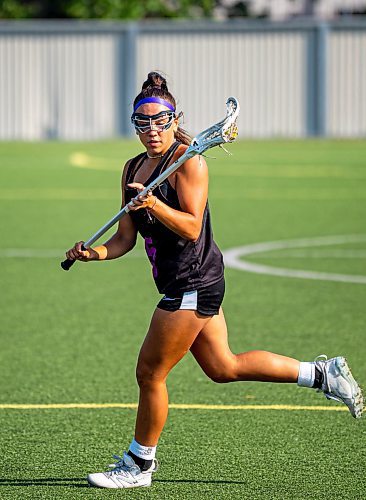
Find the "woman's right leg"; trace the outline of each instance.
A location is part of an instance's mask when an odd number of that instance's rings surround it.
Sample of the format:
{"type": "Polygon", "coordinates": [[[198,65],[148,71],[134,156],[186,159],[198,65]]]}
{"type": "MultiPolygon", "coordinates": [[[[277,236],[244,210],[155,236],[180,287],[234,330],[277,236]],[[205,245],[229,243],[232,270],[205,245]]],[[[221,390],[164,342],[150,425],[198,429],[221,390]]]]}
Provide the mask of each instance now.
{"type": "Polygon", "coordinates": [[[201,316],[194,311],[186,310],[180,310],[173,312],[156,309],[152,318],[149,329],[141,349],[137,366],[137,378],[140,389],[140,396],[136,422],[135,435],[128,452],[121,457],[117,457],[118,461],[112,470],[106,473],[95,473],[87,475],[89,483],[95,486],[109,488],[127,488],[143,486],[149,486],[151,482],[151,475],[156,469],[155,452],[159,437],[166,421],[168,410],[168,397],[166,385],[166,378],[172,368],[187,353],[199,332],[203,329],[209,318],[201,316]]]}
{"type": "Polygon", "coordinates": [[[196,337],[211,318],[201,316],[192,310],[180,310],[172,312],[156,309],[152,318],[149,330],[140,351],[136,372],[138,382],[140,390],[139,403],[135,431],[135,440],[143,446],[156,446],[167,417],[168,409],[168,397],[166,385],[166,378],[170,371],[189,350],[196,337]]]}
{"type": "Polygon", "coordinates": [[[296,383],[298,378],[300,362],[295,359],[265,351],[257,350],[244,352],[239,354],[233,354],[228,344],[228,336],[226,323],[222,309],[220,309],[219,315],[214,316],[207,322],[191,347],[191,352],[203,370],[210,378],[216,382],[249,381],[278,382],[296,383]]]}

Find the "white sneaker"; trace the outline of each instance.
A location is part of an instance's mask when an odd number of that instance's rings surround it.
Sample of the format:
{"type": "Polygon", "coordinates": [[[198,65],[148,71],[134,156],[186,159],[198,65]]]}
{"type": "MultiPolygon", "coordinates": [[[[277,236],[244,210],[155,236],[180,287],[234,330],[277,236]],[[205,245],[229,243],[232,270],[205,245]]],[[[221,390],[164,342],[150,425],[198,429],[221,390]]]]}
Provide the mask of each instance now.
{"type": "Polygon", "coordinates": [[[112,456],[118,461],[116,463],[109,466],[111,470],[106,472],[89,474],[87,477],[88,483],[92,486],[103,488],[123,488],[144,487],[148,487],[151,485],[152,473],[156,471],[158,467],[158,463],[155,458],[150,468],[145,471],[141,471],[140,467],[134,462],[133,458],[126,453],[124,453],[122,458],[117,455],[112,456]]]}
{"type": "Polygon", "coordinates": [[[345,358],[341,356],[329,359],[323,354],[315,359],[315,365],[323,373],[323,382],[320,390],[325,394],[326,398],[338,401],[346,404],[354,418],[361,418],[363,409],[363,398],[361,390],[357,383],[353,377],[349,367],[345,358]]]}

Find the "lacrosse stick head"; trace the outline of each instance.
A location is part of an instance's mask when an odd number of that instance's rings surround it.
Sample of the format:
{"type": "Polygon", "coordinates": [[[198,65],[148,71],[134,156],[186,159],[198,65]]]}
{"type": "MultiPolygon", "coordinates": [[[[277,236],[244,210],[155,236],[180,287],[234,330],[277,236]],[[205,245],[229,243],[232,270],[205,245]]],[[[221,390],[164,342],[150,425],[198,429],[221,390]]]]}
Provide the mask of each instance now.
{"type": "Polygon", "coordinates": [[[187,151],[190,150],[194,156],[196,154],[201,154],[212,147],[219,146],[225,143],[232,142],[235,140],[238,134],[238,128],[236,124],[240,109],[240,107],[237,99],[233,97],[229,97],[226,103],[227,109],[227,113],[225,118],[216,124],[210,127],[194,137],[187,151]]]}

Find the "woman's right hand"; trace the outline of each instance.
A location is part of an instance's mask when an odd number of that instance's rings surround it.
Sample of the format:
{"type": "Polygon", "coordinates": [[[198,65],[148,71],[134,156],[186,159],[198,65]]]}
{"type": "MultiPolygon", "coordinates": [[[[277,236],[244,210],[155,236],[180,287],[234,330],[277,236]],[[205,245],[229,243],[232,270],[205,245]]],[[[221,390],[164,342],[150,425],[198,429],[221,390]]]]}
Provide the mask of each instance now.
{"type": "Polygon", "coordinates": [[[68,259],[81,261],[86,262],[95,260],[99,260],[99,255],[96,251],[91,248],[89,248],[86,250],[82,250],[81,246],[85,243],[82,241],[75,243],[74,247],[73,247],[69,250],[66,252],[66,256],[68,259]]]}

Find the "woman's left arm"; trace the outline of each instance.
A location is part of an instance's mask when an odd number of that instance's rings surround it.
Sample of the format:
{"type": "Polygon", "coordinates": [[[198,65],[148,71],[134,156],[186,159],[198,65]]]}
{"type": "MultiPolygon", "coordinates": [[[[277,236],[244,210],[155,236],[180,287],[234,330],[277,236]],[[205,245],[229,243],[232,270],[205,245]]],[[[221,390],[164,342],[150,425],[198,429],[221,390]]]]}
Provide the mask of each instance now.
{"type": "MultiPolygon", "coordinates": [[[[153,195],[147,197],[132,209],[146,208],[150,208],[150,213],[166,226],[180,236],[193,242],[197,240],[201,231],[203,215],[207,200],[208,192],[208,172],[207,165],[202,157],[195,156],[184,163],[177,171],[175,177],[175,186],[182,211],[176,210],[167,205],[153,195]]],[[[137,187],[137,183],[130,186],[137,187]]]]}

